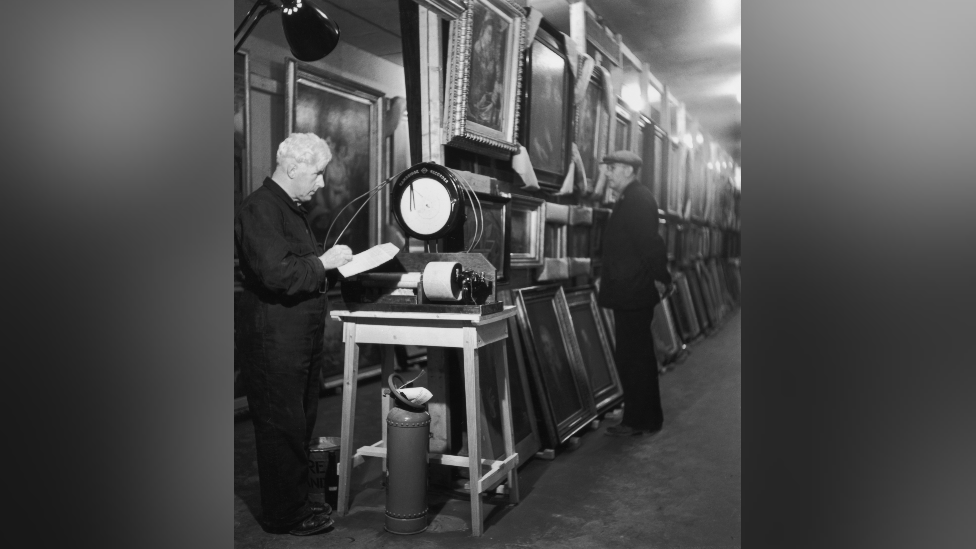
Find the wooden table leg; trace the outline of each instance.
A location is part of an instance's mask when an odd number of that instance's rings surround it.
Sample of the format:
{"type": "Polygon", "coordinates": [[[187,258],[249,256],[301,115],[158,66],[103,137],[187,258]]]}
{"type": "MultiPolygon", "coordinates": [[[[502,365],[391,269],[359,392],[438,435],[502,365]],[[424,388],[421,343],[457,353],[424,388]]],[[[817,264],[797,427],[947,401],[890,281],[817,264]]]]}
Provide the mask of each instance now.
{"type": "Polygon", "coordinates": [[[359,349],[356,340],[356,324],[347,322],[343,324],[343,336],[345,343],[343,392],[340,449],[338,500],[337,505],[337,514],[343,516],[347,513],[349,505],[351,474],[353,463],[353,439],[356,404],[356,394],[358,383],[359,349]]]}
{"type": "MultiPolygon", "coordinates": [[[[502,365],[498,370],[501,406],[503,435],[506,458],[516,453],[513,432],[513,424],[511,414],[511,397],[506,344],[507,340],[503,340],[491,345],[496,355],[496,364],[502,365]]],[[[512,505],[519,503],[519,491],[517,466],[508,472],[509,501],[512,505]]]]}
{"type": "Polygon", "coordinates": [[[480,432],[481,398],[477,341],[477,329],[472,327],[463,327],[463,359],[469,462],[469,489],[471,505],[472,536],[481,536],[483,531],[481,467],[481,439],[480,432]]]}

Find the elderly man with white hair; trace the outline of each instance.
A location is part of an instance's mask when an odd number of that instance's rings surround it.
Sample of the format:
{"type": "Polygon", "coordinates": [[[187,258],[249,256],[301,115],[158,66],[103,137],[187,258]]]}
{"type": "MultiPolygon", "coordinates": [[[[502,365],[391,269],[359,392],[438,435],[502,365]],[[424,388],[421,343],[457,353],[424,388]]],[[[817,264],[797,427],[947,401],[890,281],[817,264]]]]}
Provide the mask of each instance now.
{"type": "Polygon", "coordinates": [[[326,141],[311,133],[292,133],[278,147],[275,172],[260,187],[244,199],[235,219],[235,242],[244,279],[234,339],[243,359],[242,372],[255,433],[264,527],[268,532],[308,536],[332,527],[329,505],[308,501],[308,450],[317,412],[327,306],[326,291],[336,282],[336,269],[351,260],[353,254],[347,246],[337,245],[324,252],[314,237],[301,203],[309,201],[314,193],[324,186],[323,173],[332,156],[326,141]]]}

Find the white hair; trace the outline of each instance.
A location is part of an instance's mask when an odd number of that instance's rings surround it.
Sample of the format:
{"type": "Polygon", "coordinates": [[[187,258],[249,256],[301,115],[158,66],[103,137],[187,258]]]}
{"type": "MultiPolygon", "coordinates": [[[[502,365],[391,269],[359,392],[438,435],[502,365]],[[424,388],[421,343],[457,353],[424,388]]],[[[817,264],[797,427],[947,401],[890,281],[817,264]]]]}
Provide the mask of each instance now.
{"type": "Polygon", "coordinates": [[[276,156],[277,165],[282,165],[289,159],[296,163],[307,165],[317,171],[323,169],[333,157],[325,140],[313,133],[292,133],[279,145],[276,156]]]}

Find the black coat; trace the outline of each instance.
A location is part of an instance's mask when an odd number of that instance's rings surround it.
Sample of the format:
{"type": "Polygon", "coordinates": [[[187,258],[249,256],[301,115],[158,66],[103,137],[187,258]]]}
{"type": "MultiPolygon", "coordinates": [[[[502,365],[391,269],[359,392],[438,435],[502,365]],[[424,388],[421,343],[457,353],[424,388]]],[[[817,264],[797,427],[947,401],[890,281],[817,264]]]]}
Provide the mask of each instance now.
{"type": "Polygon", "coordinates": [[[600,306],[615,309],[631,309],[650,308],[660,302],[660,296],[654,284],[655,279],[667,285],[671,283],[671,277],[667,267],[667,254],[666,245],[658,233],[658,206],[650,190],[636,180],[626,187],[614,206],[603,235],[602,248],[603,269],[598,300],[600,306]]]}
{"type": "Polygon", "coordinates": [[[326,290],[335,280],[335,271],[326,271],[318,257],[324,252],[314,237],[304,211],[273,179],[265,178],[264,185],[245,198],[235,219],[235,242],[242,271],[244,292],[238,305],[242,309],[236,329],[239,343],[247,358],[263,362],[280,360],[290,353],[307,354],[321,349],[327,306],[326,290]]]}

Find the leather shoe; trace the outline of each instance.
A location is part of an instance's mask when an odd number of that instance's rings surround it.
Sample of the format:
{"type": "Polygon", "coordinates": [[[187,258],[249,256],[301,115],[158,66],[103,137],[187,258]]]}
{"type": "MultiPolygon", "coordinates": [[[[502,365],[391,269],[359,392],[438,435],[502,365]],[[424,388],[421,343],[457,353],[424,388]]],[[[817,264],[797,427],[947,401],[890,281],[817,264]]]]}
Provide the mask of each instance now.
{"type": "Polygon", "coordinates": [[[323,514],[313,514],[297,525],[289,529],[288,533],[297,536],[306,536],[316,534],[332,527],[334,523],[332,519],[327,515],[323,514]]]}
{"type": "Polygon", "coordinates": [[[309,509],[315,514],[320,514],[331,515],[333,510],[328,503],[308,500],[307,504],[309,509]]]}
{"type": "Polygon", "coordinates": [[[615,426],[607,427],[605,434],[610,436],[621,437],[628,437],[641,436],[649,434],[655,434],[660,431],[640,430],[624,425],[619,425],[615,426]]]}
{"type": "Polygon", "coordinates": [[[279,528],[265,528],[269,533],[278,534],[289,534],[297,536],[306,536],[316,534],[333,527],[333,521],[328,515],[322,514],[312,514],[300,522],[289,527],[279,528]]]}

